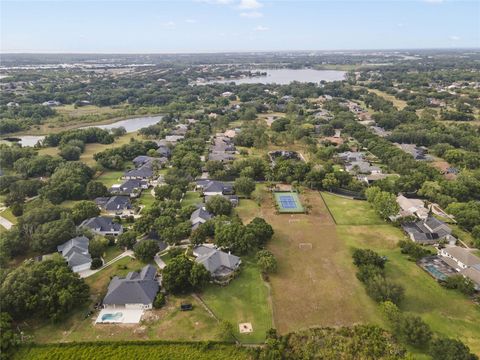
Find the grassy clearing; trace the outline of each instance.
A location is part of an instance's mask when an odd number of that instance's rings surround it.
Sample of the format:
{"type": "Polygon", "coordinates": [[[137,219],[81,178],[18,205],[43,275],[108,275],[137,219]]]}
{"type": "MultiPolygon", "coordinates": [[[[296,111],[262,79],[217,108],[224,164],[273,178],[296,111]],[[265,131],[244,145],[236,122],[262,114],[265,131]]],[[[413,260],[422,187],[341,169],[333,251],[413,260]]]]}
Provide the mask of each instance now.
{"type": "Polygon", "coordinates": [[[379,217],[371,206],[365,201],[357,200],[353,200],[333,194],[323,192],[322,196],[334,218],[337,225],[374,225],[385,224],[385,222],[379,217]]]}
{"type": "Polygon", "coordinates": [[[233,324],[236,336],[240,341],[248,343],[262,343],[265,339],[265,335],[267,330],[273,327],[271,306],[269,300],[269,289],[262,279],[260,271],[253,259],[243,258],[242,260],[244,264],[238,277],[233,280],[230,284],[224,287],[213,285],[209,286],[201,295],[204,301],[219,318],[223,320],[227,320],[233,324]],[[250,322],[253,327],[253,332],[249,334],[240,334],[238,325],[245,322],[250,322]]]}
{"type": "Polygon", "coordinates": [[[71,359],[80,360],[100,360],[124,358],[127,359],[158,359],[181,360],[195,359],[196,360],[244,360],[252,358],[246,349],[238,347],[234,345],[218,344],[210,344],[208,347],[202,344],[187,343],[183,344],[173,344],[164,343],[144,344],[140,343],[132,344],[123,344],[114,343],[110,344],[83,344],[38,346],[24,347],[12,358],[25,360],[62,359],[67,360],[71,359]]]}
{"type": "Polygon", "coordinates": [[[199,192],[191,191],[187,191],[182,201],[182,205],[183,207],[187,207],[191,205],[194,205],[199,204],[203,202],[203,198],[201,197],[199,192]]]}
{"type": "Polygon", "coordinates": [[[104,261],[107,262],[113,259],[122,253],[123,251],[122,249],[116,246],[109,246],[105,252],[103,256],[104,261]]]}
{"type": "Polygon", "coordinates": [[[377,311],[375,303],[367,296],[362,286],[355,276],[355,269],[351,262],[348,248],[337,237],[335,225],[326,208],[318,192],[306,191],[301,195],[302,203],[312,205],[311,214],[276,214],[272,196],[264,190],[265,195],[261,203],[261,207],[256,206],[254,215],[247,211],[236,209],[244,221],[252,216],[260,216],[273,226],[275,234],[268,247],[276,256],[278,263],[278,272],[270,276],[275,325],[281,334],[312,326],[340,326],[358,323],[374,323],[381,324],[382,320],[377,311]]]}
{"type": "Polygon", "coordinates": [[[375,89],[368,89],[368,91],[374,93],[379,96],[382,97],[387,100],[392,102],[395,107],[399,110],[401,110],[407,106],[407,104],[405,101],[395,98],[394,96],[382,91],[375,89]]]}
{"type": "Polygon", "coordinates": [[[148,190],[144,190],[141,195],[138,199],[138,204],[144,206],[144,210],[147,210],[151,208],[156,199],[155,198],[151,193],[151,191],[149,188],[148,190]]]}
{"type": "Polygon", "coordinates": [[[108,188],[117,183],[121,183],[122,181],[121,177],[123,176],[124,172],[125,171],[106,171],[96,178],[96,180],[100,181],[108,188]]]}
{"type": "MultiPolygon", "coordinates": [[[[392,280],[402,285],[405,289],[405,298],[399,307],[403,310],[421,316],[431,327],[433,331],[442,335],[461,339],[476,353],[480,353],[480,312],[477,306],[464,296],[458,293],[443,288],[413,262],[409,261],[406,257],[402,255],[396,245],[398,241],[406,238],[401,230],[389,224],[373,226],[366,225],[359,226],[341,225],[336,227],[338,237],[351,249],[355,247],[372,249],[388,257],[387,274],[392,280]]],[[[360,203],[354,200],[350,200],[344,205],[349,209],[360,203]]],[[[346,258],[345,262],[351,262],[351,258],[346,258]]]]}

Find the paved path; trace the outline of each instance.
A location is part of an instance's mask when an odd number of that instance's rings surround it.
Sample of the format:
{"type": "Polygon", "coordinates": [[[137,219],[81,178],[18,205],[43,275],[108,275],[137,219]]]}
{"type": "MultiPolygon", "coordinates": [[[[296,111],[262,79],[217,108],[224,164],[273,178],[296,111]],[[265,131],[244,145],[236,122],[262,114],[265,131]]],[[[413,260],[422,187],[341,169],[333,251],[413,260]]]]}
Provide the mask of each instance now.
{"type": "Polygon", "coordinates": [[[127,256],[134,257],[133,255],[133,251],[131,250],[127,250],[113,259],[103,265],[101,268],[94,270],[89,269],[78,273],[81,278],[86,278],[100,271],[114,263],[119,260],[127,256]]]}

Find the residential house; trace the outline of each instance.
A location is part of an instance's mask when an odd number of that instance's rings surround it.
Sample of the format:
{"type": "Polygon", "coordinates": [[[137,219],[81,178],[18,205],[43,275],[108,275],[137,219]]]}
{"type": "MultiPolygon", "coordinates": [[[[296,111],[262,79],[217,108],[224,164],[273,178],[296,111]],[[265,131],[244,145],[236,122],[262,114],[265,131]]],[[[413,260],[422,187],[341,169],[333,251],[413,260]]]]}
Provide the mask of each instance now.
{"type": "Polygon", "coordinates": [[[129,196],[116,196],[109,197],[99,197],[95,199],[96,205],[102,210],[111,214],[112,215],[116,215],[133,214],[132,207],[129,196]]]}
{"type": "Polygon", "coordinates": [[[420,199],[407,198],[402,195],[398,195],[396,200],[400,208],[400,212],[395,218],[411,216],[415,216],[422,220],[428,219],[429,214],[429,210],[425,206],[424,201],[420,199]]]}
{"type": "Polygon", "coordinates": [[[149,185],[147,181],[134,179],[130,179],[120,184],[116,184],[112,186],[109,190],[110,193],[116,195],[121,195],[130,196],[131,198],[135,198],[139,196],[144,189],[148,189],[149,185]]]}
{"type": "Polygon", "coordinates": [[[79,236],[69,240],[61,245],[57,246],[57,251],[60,252],[67,262],[69,267],[71,268],[73,272],[78,272],[90,269],[91,265],[92,259],[89,253],[89,239],[84,236],[79,236]]]}
{"type": "Polygon", "coordinates": [[[471,250],[456,246],[452,246],[450,247],[446,247],[439,250],[439,254],[446,263],[466,277],[473,281],[476,290],[480,292],[480,258],[472,253],[471,250]]]}
{"type": "Polygon", "coordinates": [[[213,218],[213,215],[209,212],[207,211],[205,207],[202,206],[198,208],[190,215],[190,220],[192,224],[192,228],[193,230],[197,228],[200,225],[213,218]]]}
{"type": "Polygon", "coordinates": [[[99,216],[84,220],[79,226],[81,228],[88,228],[93,232],[100,235],[104,236],[109,235],[113,236],[117,236],[123,232],[123,228],[121,224],[115,223],[112,218],[103,216],[99,216]]]}
{"type": "Polygon", "coordinates": [[[180,141],[184,139],[184,136],[182,135],[168,135],[165,137],[165,141],[168,143],[175,145],[180,141]]]}
{"type": "Polygon", "coordinates": [[[146,163],[148,164],[143,165],[138,168],[126,171],[123,176],[122,178],[126,179],[147,180],[151,179],[154,175],[153,167],[152,167],[151,163],[146,163]]]}
{"type": "Polygon", "coordinates": [[[48,106],[50,107],[59,106],[62,104],[58,101],[50,100],[48,101],[46,101],[41,104],[44,106],[48,106]]]}
{"type": "Polygon", "coordinates": [[[357,152],[347,151],[345,152],[339,153],[337,156],[342,160],[346,162],[352,162],[357,161],[355,162],[363,161],[365,156],[366,155],[362,152],[357,152]]]}
{"type": "Polygon", "coordinates": [[[418,161],[427,160],[431,160],[431,156],[427,155],[427,149],[424,147],[418,147],[414,144],[406,144],[404,143],[400,144],[396,143],[394,144],[405,152],[413,156],[415,160],[420,160],[418,161]]]}
{"type": "Polygon", "coordinates": [[[426,219],[415,222],[409,222],[402,225],[403,230],[406,232],[412,241],[422,244],[429,244],[431,245],[436,244],[442,241],[446,241],[450,243],[456,243],[456,238],[451,235],[452,231],[446,224],[432,216],[428,216],[426,219]]]}
{"type": "Polygon", "coordinates": [[[371,174],[379,174],[381,173],[381,169],[379,167],[371,165],[369,162],[362,160],[358,161],[353,161],[346,164],[345,167],[346,171],[350,173],[371,174]]]}
{"type": "Polygon", "coordinates": [[[228,184],[218,181],[206,179],[207,180],[198,180],[196,188],[202,192],[204,196],[223,195],[234,195],[234,190],[232,185],[228,184]]]}
{"type": "Polygon", "coordinates": [[[156,277],[157,269],[151,265],[147,265],[139,272],[129,272],[125,278],[121,278],[117,276],[113,277],[109,284],[107,293],[103,301],[104,308],[124,309],[152,309],[154,301],[160,287],[156,277]]]}
{"type": "Polygon", "coordinates": [[[195,261],[205,266],[205,267],[211,274],[213,281],[222,284],[226,284],[231,280],[241,264],[241,259],[238,257],[229,253],[224,252],[212,247],[204,245],[200,245],[193,249],[193,253],[196,257],[195,261]]]}

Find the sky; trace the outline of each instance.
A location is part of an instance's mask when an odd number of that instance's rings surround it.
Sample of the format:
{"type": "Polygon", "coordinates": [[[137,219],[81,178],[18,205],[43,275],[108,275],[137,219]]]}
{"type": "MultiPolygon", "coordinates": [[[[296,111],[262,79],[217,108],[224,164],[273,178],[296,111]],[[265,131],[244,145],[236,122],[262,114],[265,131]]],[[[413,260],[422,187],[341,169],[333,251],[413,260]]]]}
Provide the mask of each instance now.
{"type": "Polygon", "coordinates": [[[382,0],[372,1],[352,0],[348,1],[316,0],[186,0],[168,1],[116,0],[98,1],[78,0],[46,1],[0,0],[0,49],[1,53],[14,52],[109,53],[151,53],[304,50],[414,49],[423,48],[480,48],[480,0],[382,0]]]}

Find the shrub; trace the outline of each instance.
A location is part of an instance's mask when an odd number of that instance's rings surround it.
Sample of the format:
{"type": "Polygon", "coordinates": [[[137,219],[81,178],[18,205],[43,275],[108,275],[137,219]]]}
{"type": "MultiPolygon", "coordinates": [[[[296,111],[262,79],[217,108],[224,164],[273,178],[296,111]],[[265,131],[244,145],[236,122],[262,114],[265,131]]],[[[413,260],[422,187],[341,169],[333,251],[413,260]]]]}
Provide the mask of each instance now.
{"type": "Polygon", "coordinates": [[[157,309],[162,308],[166,303],[166,298],[164,294],[160,292],[156,295],[156,296],[153,303],[153,307],[157,309]]]}
{"type": "Polygon", "coordinates": [[[91,264],[91,269],[93,270],[98,269],[103,266],[103,262],[100,258],[96,257],[98,258],[93,258],[91,264]]]}
{"type": "Polygon", "coordinates": [[[354,263],[356,266],[367,265],[371,265],[376,266],[383,269],[386,261],[386,258],[369,249],[355,249],[352,256],[353,256],[354,263]]]}

